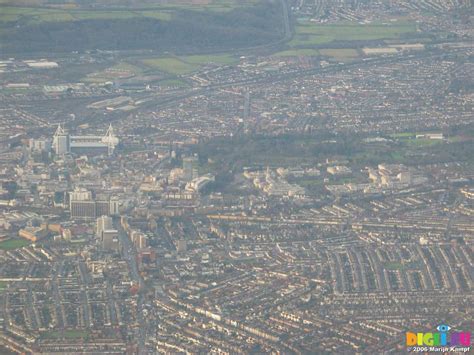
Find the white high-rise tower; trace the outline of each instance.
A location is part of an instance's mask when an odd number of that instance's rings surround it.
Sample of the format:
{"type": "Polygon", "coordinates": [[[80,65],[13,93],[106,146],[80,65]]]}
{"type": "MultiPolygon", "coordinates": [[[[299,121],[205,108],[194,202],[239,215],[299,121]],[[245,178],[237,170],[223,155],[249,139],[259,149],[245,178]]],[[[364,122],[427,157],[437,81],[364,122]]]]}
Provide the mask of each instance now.
{"type": "Polygon", "coordinates": [[[59,155],[63,155],[69,152],[69,136],[61,126],[60,124],[59,124],[55,133],[53,137],[53,148],[56,154],[59,155]]]}

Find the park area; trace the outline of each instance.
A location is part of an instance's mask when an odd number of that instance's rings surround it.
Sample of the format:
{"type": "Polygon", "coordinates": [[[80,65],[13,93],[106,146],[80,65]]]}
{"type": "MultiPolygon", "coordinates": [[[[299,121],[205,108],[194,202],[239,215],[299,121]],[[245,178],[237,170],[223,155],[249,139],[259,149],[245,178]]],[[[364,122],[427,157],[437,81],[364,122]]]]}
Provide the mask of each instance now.
{"type": "Polygon", "coordinates": [[[6,250],[4,251],[12,250],[24,247],[25,246],[30,244],[30,242],[24,239],[10,239],[0,242],[0,250],[6,250]]]}

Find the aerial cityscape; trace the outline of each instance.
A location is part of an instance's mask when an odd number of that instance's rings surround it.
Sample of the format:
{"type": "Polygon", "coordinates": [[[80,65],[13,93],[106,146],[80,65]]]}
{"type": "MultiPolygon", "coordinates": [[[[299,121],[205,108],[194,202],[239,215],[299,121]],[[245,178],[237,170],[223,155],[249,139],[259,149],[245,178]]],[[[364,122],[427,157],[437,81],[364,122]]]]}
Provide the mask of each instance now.
{"type": "Polygon", "coordinates": [[[0,0],[0,354],[402,354],[410,352],[471,353],[474,307],[474,2],[465,0],[0,0]]]}

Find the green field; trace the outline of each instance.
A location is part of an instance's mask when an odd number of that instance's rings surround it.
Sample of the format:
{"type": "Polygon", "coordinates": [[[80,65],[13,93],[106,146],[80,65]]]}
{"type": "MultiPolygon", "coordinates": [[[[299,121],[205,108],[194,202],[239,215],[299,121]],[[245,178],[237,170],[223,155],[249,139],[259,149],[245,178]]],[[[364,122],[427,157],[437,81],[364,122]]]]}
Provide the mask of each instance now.
{"type": "Polygon", "coordinates": [[[336,59],[341,59],[341,60],[354,58],[358,57],[358,52],[354,49],[349,48],[335,49],[331,49],[327,48],[329,49],[320,49],[319,51],[322,55],[332,57],[336,59]]]}
{"type": "Polygon", "coordinates": [[[323,180],[323,179],[316,177],[312,178],[308,178],[304,177],[306,178],[298,178],[293,181],[292,182],[304,188],[309,191],[319,190],[320,189],[324,188],[325,184],[323,180]]]}
{"type": "Polygon", "coordinates": [[[180,9],[199,11],[227,12],[235,9],[239,7],[251,6],[259,2],[261,0],[212,0],[207,4],[193,4],[191,0],[186,4],[176,4],[170,3],[166,4],[166,7],[170,7],[180,9]]]}
{"type": "Polygon", "coordinates": [[[107,81],[111,81],[115,80],[119,78],[128,78],[142,73],[142,70],[138,67],[133,65],[126,62],[121,62],[117,64],[100,72],[90,73],[84,78],[82,78],[82,82],[97,83],[102,83],[107,81]]]}
{"type": "Polygon", "coordinates": [[[224,55],[195,55],[180,57],[181,60],[187,63],[203,65],[211,63],[217,64],[228,65],[236,63],[238,60],[234,57],[230,55],[224,55]]]}
{"type": "MultiPolygon", "coordinates": [[[[474,144],[474,140],[467,140],[449,143],[439,140],[433,143],[415,139],[402,139],[379,143],[365,143],[361,137],[349,134],[332,138],[330,133],[319,136],[283,135],[274,137],[258,136],[243,136],[230,139],[215,138],[198,146],[197,152],[203,161],[212,161],[208,168],[216,176],[227,176],[230,171],[242,171],[243,167],[269,166],[293,167],[308,164],[315,165],[329,157],[336,156],[340,159],[350,161],[353,171],[369,166],[376,166],[381,163],[402,163],[410,166],[443,162],[455,161],[472,162],[474,158],[472,154],[474,144]],[[337,141],[333,144],[323,143],[329,139],[337,141]]],[[[316,179],[296,179],[297,183],[307,188],[317,188],[320,180],[316,179]]]]}
{"type": "Polygon", "coordinates": [[[148,66],[170,74],[178,75],[190,73],[198,69],[200,65],[196,64],[186,63],[178,58],[172,57],[165,57],[161,58],[146,59],[142,62],[148,66]]]}
{"type": "Polygon", "coordinates": [[[317,56],[320,54],[318,50],[312,49],[306,48],[308,49],[296,49],[283,51],[273,54],[273,56],[280,57],[288,57],[309,56],[317,56]]]}
{"type": "Polygon", "coordinates": [[[124,19],[138,17],[149,17],[164,20],[170,20],[175,11],[168,9],[161,9],[141,11],[125,10],[113,10],[115,11],[97,9],[92,11],[71,9],[57,9],[43,8],[6,6],[0,5],[0,24],[7,24],[11,22],[21,21],[24,24],[36,24],[46,22],[62,22],[93,19],[124,19]]]}
{"type": "MultiPolygon", "coordinates": [[[[389,136],[396,139],[402,143],[408,148],[414,148],[414,149],[418,148],[434,146],[445,142],[444,140],[425,138],[416,138],[417,133],[411,132],[404,132],[400,133],[396,133],[389,136]]],[[[457,141],[462,141],[457,136],[458,140],[457,141]]],[[[456,140],[450,140],[451,142],[455,142],[456,140]]]]}
{"type": "Polygon", "coordinates": [[[399,133],[391,134],[390,137],[395,138],[415,138],[416,134],[417,133],[411,132],[401,132],[403,133],[399,133]]]}
{"type": "Polygon", "coordinates": [[[202,65],[211,64],[229,65],[237,62],[236,58],[229,55],[192,55],[190,56],[184,56],[180,57],[174,56],[145,59],[142,62],[146,65],[154,69],[156,69],[169,74],[177,75],[188,74],[201,68],[202,65]]]}
{"type": "Polygon", "coordinates": [[[1,281],[0,282],[0,293],[4,292],[7,287],[7,282],[1,281]]]}
{"type": "Polygon", "coordinates": [[[61,339],[59,338],[72,339],[78,339],[87,337],[89,334],[89,332],[85,330],[81,330],[77,329],[79,330],[64,330],[63,332],[59,331],[50,331],[42,333],[42,336],[46,338],[61,339]]]}
{"type": "Polygon", "coordinates": [[[407,146],[416,148],[419,147],[427,147],[437,145],[445,142],[442,140],[423,138],[416,138],[414,139],[410,139],[406,141],[407,146]]]}
{"type": "Polygon", "coordinates": [[[30,242],[24,239],[10,239],[0,243],[0,250],[12,250],[20,248],[30,244],[30,242]]]}
{"type": "Polygon", "coordinates": [[[385,269],[390,270],[395,270],[393,271],[400,270],[416,270],[420,268],[420,263],[417,261],[411,261],[409,262],[404,262],[406,263],[398,262],[387,262],[383,265],[385,269]]]}
{"type": "Polygon", "coordinates": [[[314,24],[306,22],[298,24],[295,28],[296,30],[296,35],[288,44],[293,47],[305,47],[324,44],[336,41],[374,40],[385,39],[395,39],[407,33],[411,33],[416,31],[416,26],[414,23],[404,22],[389,24],[365,24],[367,25],[343,23],[345,24],[314,24]]]}
{"type": "Polygon", "coordinates": [[[181,88],[185,87],[189,87],[189,84],[182,80],[176,79],[167,79],[159,82],[160,86],[177,87],[181,88]]]}

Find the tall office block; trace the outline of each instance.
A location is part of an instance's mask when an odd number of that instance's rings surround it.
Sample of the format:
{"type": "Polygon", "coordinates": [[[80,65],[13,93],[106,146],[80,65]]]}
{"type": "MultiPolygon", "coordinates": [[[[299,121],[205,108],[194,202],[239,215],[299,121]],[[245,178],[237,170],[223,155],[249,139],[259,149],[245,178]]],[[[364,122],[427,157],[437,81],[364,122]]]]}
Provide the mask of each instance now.
{"type": "Polygon", "coordinates": [[[53,141],[52,145],[54,150],[57,155],[63,155],[69,153],[69,136],[59,124],[58,127],[53,137],[53,141]]]}
{"type": "Polygon", "coordinates": [[[113,222],[111,217],[106,216],[102,216],[98,218],[96,222],[96,233],[97,237],[101,238],[102,236],[102,232],[105,230],[109,230],[113,229],[113,222]]]}
{"type": "Polygon", "coordinates": [[[183,158],[183,176],[185,181],[190,181],[198,177],[199,175],[199,162],[198,157],[194,156],[193,157],[189,157],[183,158]]]}
{"type": "Polygon", "coordinates": [[[111,217],[106,216],[102,216],[97,219],[96,226],[96,234],[100,242],[103,249],[110,251],[118,251],[119,249],[118,231],[113,228],[113,221],[111,217]]]}
{"type": "Polygon", "coordinates": [[[81,219],[95,218],[97,216],[96,203],[95,201],[77,201],[71,200],[70,203],[70,210],[71,218],[74,219],[76,218],[81,219]]]}
{"type": "Polygon", "coordinates": [[[69,201],[71,217],[73,219],[83,219],[96,218],[102,216],[118,215],[118,199],[110,199],[104,195],[99,201],[93,197],[91,192],[85,189],[77,189],[69,193],[69,201]]]}
{"type": "Polygon", "coordinates": [[[116,198],[111,198],[110,200],[109,211],[110,215],[115,216],[119,215],[119,200],[116,198]]]}
{"type": "Polygon", "coordinates": [[[102,247],[103,249],[109,251],[118,251],[119,249],[118,231],[113,229],[109,230],[104,230],[102,233],[102,241],[101,239],[102,247]]]}

